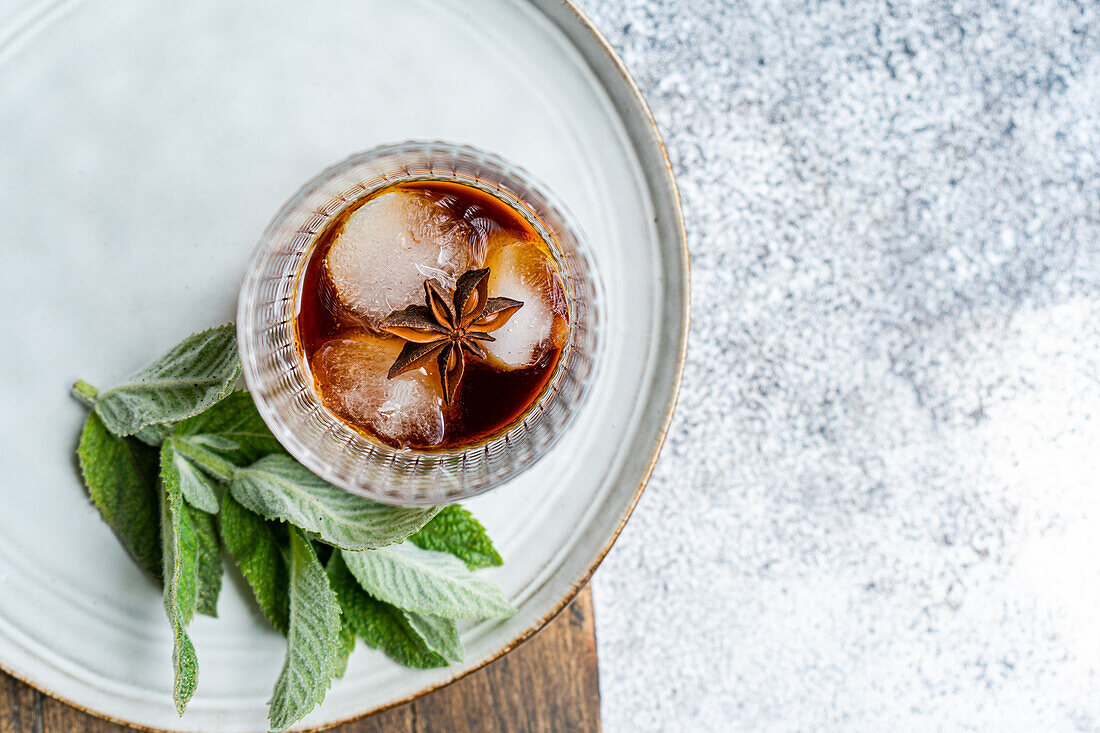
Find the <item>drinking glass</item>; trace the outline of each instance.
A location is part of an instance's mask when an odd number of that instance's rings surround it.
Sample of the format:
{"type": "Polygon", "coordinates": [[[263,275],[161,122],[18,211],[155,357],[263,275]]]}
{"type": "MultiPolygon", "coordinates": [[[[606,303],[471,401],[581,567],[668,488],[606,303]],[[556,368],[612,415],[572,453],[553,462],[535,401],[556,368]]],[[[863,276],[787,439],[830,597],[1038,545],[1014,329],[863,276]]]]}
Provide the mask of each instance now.
{"type": "Polygon", "coordinates": [[[437,142],[413,141],[370,149],[332,166],[305,184],[277,213],[252,252],[238,301],[237,326],[244,379],[263,418],[283,447],[313,472],[342,489],[380,502],[405,505],[431,505],[456,501],[496,488],[532,466],[549,451],[574,419],[588,392],[599,356],[602,289],[588,246],[572,216],[546,188],[525,171],[499,157],[468,146],[437,142]],[[323,405],[297,335],[296,318],[302,304],[301,277],[320,234],[346,207],[382,188],[413,181],[446,181],[471,186],[496,197],[523,216],[550,246],[567,300],[568,336],[552,376],[537,401],[502,433],[478,444],[451,450],[392,448],[364,435],[339,419],[323,405]]]}

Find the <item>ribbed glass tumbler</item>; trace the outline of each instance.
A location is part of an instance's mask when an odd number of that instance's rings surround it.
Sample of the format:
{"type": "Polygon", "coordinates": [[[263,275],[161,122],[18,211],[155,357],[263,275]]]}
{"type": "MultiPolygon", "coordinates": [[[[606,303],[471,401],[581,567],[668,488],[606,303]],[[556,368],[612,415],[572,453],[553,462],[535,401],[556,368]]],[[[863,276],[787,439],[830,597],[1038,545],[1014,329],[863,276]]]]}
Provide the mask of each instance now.
{"type": "Polygon", "coordinates": [[[456,501],[490,490],[518,475],[544,456],[568,427],[584,401],[598,361],[602,288],[588,247],[572,217],[545,188],[524,171],[498,157],[467,146],[417,141],[376,148],[353,156],[316,176],[280,209],[263,234],[249,261],[238,303],[238,335],[244,378],[264,419],[280,442],[310,470],[333,484],[364,497],[391,504],[426,505],[456,501]],[[525,217],[551,247],[564,287],[568,310],[568,338],[552,376],[537,402],[508,430],[482,443],[454,451],[396,449],[382,444],[349,427],[323,405],[298,339],[295,322],[302,300],[300,279],[320,233],[350,204],[382,188],[411,181],[449,181],[472,186],[498,198],[525,217]]]}

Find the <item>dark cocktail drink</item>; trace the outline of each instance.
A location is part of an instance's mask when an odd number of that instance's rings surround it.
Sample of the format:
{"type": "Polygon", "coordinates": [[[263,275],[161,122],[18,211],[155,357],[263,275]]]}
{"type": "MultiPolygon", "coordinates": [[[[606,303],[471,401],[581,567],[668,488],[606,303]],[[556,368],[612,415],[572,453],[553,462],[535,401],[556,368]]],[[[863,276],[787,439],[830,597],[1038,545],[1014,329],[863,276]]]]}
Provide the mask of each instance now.
{"type": "Polygon", "coordinates": [[[473,186],[443,181],[414,181],[383,188],[349,205],[319,234],[300,281],[300,308],[296,324],[298,339],[323,404],[354,430],[391,447],[445,450],[465,448],[495,437],[519,420],[540,397],[552,377],[568,337],[568,312],[561,273],[551,248],[524,216],[496,197],[473,186]]]}

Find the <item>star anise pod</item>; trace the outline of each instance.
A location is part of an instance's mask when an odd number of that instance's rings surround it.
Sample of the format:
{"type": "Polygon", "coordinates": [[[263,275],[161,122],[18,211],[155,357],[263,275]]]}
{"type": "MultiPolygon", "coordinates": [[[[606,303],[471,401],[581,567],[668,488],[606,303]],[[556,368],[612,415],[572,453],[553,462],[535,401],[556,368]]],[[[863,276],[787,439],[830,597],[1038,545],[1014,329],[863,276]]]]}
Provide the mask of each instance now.
{"type": "Polygon", "coordinates": [[[407,341],[388,373],[390,379],[426,364],[434,355],[437,360],[445,404],[451,404],[464,371],[466,352],[485,360],[488,355],[479,342],[496,340],[489,333],[503,326],[524,303],[505,297],[488,298],[489,268],[467,271],[458,280],[453,294],[448,294],[437,280],[431,279],[425,281],[426,306],[413,305],[390,314],[380,324],[383,330],[407,341]]]}

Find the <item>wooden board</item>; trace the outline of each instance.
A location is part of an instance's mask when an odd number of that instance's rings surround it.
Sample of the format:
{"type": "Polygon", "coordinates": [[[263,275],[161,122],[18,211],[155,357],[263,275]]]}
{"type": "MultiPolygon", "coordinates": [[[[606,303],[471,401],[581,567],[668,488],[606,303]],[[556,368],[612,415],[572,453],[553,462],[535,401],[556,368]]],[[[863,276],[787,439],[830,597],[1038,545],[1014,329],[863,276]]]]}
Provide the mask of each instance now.
{"type": "MultiPolygon", "coordinates": [[[[537,635],[501,659],[451,685],[412,702],[353,723],[331,729],[340,733],[450,733],[454,731],[477,731],[481,733],[555,733],[562,731],[583,733],[600,730],[599,695],[594,621],[591,591],[586,587],[572,603],[537,635]]],[[[136,730],[104,721],[65,705],[0,672],[0,733],[126,733],[136,730]]]]}

